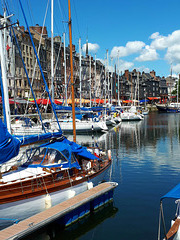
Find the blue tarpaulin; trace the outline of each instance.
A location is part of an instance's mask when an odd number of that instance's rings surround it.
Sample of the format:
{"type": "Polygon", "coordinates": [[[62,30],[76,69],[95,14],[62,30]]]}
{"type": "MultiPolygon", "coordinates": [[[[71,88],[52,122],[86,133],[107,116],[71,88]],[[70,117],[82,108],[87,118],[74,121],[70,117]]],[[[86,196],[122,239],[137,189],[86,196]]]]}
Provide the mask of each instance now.
{"type": "Polygon", "coordinates": [[[180,199],[180,184],[179,184],[176,186],[166,194],[162,197],[161,196],[161,200],[164,200],[162,199],[167,198],[180,199]]]}
{"type": "Polygon", "coordinates": [[[33,135],[21,136],[16,136],[20,141],[22,146],[25,145],[29,144],[43,140],[57,138],[62,137],[62,133],[60,132],[55,132],[53,133],[49,133],[37,134],[33,135]]]}
{"type": "MultiPolygon", "coordinates": [[[[70,106],[62,106],[54,104],[55,110],[59,111],[72,112],[72,107],[70,106]]],[[[76,107],[75,108],[75,112],[84,112],[91,111],[91,109],[90,108],[80,107],[82,108],[76,107]]]]}
{"type": "Polygon", "coordinates": [[[63,141],[65,143],[69,144],[71,146],[72,152],[73,152],[78,155],[82,157],[86,157],[85,158],[94,160],[95,159],[100,159],[98,158],[94,155],[89,152],[86,147],[81,146],[74,142],[70,141],[69,140],[65,138],[63,141]]]}
{"type": "Polygon", "coordinates": [[[149,100],[147,99],[143,99],[145,100],[141,100],[139,101],[140,103],[149,102],[149,100]]]}
{"type": "Polygon", "coordinates": [[[80,169],[79,162],[78,164],[77,160],[72,162],[72,153],[73,153],[78,156],[78,155],[90,160],[99,159],[95,155],[88,151],[86,147],[83,147],[75,143],[68,140],[69,139],[64,138],[63,140],[58,140],[52,143],[47,143],[40,145],[34,152],[34,149],[31,149],[27,151],[27,155],[30,160],[32,159],[34,153],[35,155],[39,148],[43,149],[46,148],[46,152],[43,153],[44,155],[43,161],[37,164],[29,164],[28,162],[24,164],[24,167],[36,168],[39,167],[49,167],[47,168],[56,167],[70,168],[74,167],[78,169],[80,169]],[[46,157],[44,157],[50,153],[47,152],[55,150],[56,150],[62,153],[68,161],[69,162],[57,162],[52,164],[52,165],[48,163],[47,166],[44,162],[46,157]]]}
{"type": "Polygon", "coordinates": [[[20,146],[20,141],[16,138],[11,135],[7,130],[6,126],[4,124],[0,118],[0,164],[1,164],[8,161],[9,160],[18,155],[20,146]]]}

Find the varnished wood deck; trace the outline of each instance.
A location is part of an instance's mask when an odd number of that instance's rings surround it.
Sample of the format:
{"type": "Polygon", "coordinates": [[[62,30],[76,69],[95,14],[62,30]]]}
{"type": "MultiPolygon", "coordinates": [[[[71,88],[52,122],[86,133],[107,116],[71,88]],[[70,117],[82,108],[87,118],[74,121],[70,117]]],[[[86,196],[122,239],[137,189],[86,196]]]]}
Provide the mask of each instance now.
{"type": "Polygon", "coordinates": [[[115,184],[106,182],[99,185],[70,199],[59,204],[55,206],[31,217],[20,222],[19,223],[4,229],[4,230],[0,231],[0,238],[1,240],[14,239],[19,239],[19,238],[27,235],[33,232],[47,224],[63,216],[74,209],[103,194],[113,189],[118,185],[115,184]]]}
{"type": "Polygon", "coordinates": [[[177,232],[179,228],[180,223],[180,219],[178,218],[177,218],[172,226],[166,236],[166,239],[169,239],[174,236],[177,232]]]}

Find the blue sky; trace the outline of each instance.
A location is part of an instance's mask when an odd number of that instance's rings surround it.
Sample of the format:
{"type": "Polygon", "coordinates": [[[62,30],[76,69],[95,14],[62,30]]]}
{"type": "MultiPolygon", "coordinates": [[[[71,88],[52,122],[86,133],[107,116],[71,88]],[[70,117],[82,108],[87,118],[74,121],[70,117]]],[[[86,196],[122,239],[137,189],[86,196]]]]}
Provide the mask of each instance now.
{"type": "MultiPolygon", "coordinates": [[[[73,31],[73,41],[78,51],[78,40],[81,36],[83,46],[88,38],[90,53],[94,56],[95,52],[98,59],[106,59],[106,51],[108,48],[109,56],[109,60],[110,70],[117,61],[119,53],[119,70],[123,72],[126,68],[131,70],[135,68],[147,72],[153,70],[160,76],[169,76],[171,65],[173,70],[173,75],[180,74],[180,13],[179,15],[180,4],[180,0],[128,0],[124,1],[120,0],[71,0],[72,23],[73,31]]],[[[23,5],[25,10],[29,25],[33,25],[37,23],[42,26],[44,19],[48,0],[22,0],[23,5]]],[[[55,35],[62,35],[64,31],[68,32],[68,27],[66,21],[68,21],[68,0],[54,0],[54,31],[55,35]]],[[[20,25],[24,25],[22,15],[19,7],[18,0],[9,0],[9,5],[12,13],[15,13],[14,19],[20,19],[20,25]]],[[[46,20],[46,24],[50,37],[50,0],[46,20]]],[[[68,45],[68,34],[67,35],[66,41],[68,45]]]]}

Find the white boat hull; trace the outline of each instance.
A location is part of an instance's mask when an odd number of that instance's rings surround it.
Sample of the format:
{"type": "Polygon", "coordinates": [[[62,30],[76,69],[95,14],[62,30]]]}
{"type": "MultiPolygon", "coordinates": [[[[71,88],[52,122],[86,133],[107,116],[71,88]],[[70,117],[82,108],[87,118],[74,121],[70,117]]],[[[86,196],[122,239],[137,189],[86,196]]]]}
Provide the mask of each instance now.
{"type": "Polygon", "coordinates": [[[122,121],[138,121],[143,119],[143,117],[139,114],[137,114],[129,112],[123,112],[122,114],[121,112],[121,117],[122,121]]]}
{"type": "MultiPolygon", "coordinates": [[[[13,220],[22,220],[27,218],[33,215],[43,211],[46,209],[45,206],[45,201],[46,195],[42,195],[37,197],[26,199],[28,200],[22,200],[10,203],[0,205],[0,228],[6,227],[7,226],[13,223],[13,220]]],[[[52,206],[56,205],[70,198],[87,190],[88,190],[88,186],[89,182],[87,181],[82,183],[56,192],[50,193],[50,195],[52,202],[52,206]]],[[[103,180],[106,173],[107,173],[108,169],[107,169],[89,181],[95,186],[103,180]]]]}
{"type": "MultiPolygon", "coordinates": [[[[79,133],[87,132],[98,131],[104,131],[108,130],[108,129],[105,122],[103,121],[96,121],[98,122],[92,121],[76,121],[76,132],[79,133]]],[[[63,132],[67,132],[67,133],[71,132],[72,134],[73,130],[73,125],[72,121],[64,120],[65,121],[60,121],[60,126],[63,132]]],[[[55,131],[56,131],[57,125],[57,124],[58,123],[55,122],[51,123],[51,128],[55,131]]]]}

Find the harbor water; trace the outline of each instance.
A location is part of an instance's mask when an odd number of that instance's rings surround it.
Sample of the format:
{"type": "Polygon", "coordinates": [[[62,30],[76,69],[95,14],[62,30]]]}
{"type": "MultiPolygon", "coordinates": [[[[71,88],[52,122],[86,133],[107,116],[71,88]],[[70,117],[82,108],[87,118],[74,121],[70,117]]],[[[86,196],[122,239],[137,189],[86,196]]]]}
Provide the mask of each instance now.
{"type": "MultiPolygon", "coordinates": [[[[172,188],[179,183],[180,179],[179,175],[180,169],[180,114],[161,114],[154,112],[146,116],[143,121],[135,122],[123,122],[118,127],[110,129],[109,133],[105,133],[101,136],[94,135],[94,140],[104,149],[111,149],[113,163],[109,172],[105,179],[108,181],[114,181],[118,183],[118,187],[114,190],[114,202],[104,207],[92,215],[85,218],[64,230],[60,230],[57,223],[52,224],[34,235],[31,239],[69,239],[85,240],[90,239],[104,240],[108,239],[137,240],[148,240],[157,239],[158,233],[158,226],[160,198],[172,188]]],[[[164,204],[164,213],[167,229],[169,229],[170,221],[174,216],[176,208],[174,200],[167,200],[164,204]]],[[[86,138],[92,140],[90,136],[86,138]]]]}

